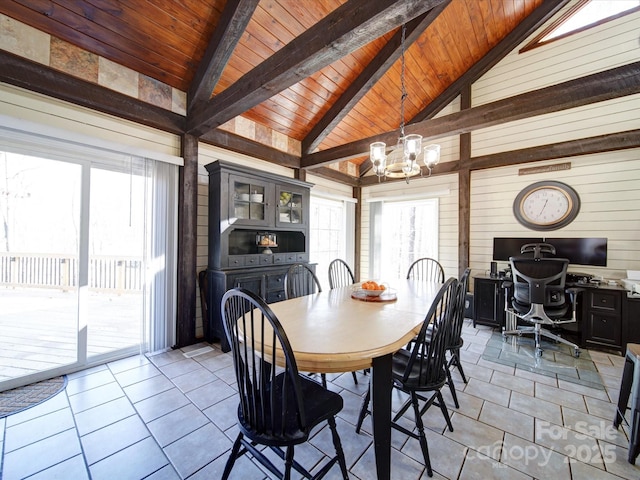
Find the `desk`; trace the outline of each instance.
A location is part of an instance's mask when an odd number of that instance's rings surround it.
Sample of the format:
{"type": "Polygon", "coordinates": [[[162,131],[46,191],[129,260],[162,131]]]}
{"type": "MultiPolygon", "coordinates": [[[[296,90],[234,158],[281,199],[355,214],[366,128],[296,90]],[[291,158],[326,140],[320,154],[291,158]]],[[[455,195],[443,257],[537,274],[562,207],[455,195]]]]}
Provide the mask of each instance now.
{"type": "Polygon", "coordinates": [[[442,284],[402,279],[391,283],[397,294],[397,301],[380,303],[362,301],[351,298],[352,286],[347,286],[269,305],[284,328],[293,350],[299,370],[322,373],[345,372],[372,368],[371,388],[373,429],[377,474],[379,480],[390,480],[391,426],[391,393],[392,387],[391,364],[392,354],[407,344],[418,331],[442,284]]]}

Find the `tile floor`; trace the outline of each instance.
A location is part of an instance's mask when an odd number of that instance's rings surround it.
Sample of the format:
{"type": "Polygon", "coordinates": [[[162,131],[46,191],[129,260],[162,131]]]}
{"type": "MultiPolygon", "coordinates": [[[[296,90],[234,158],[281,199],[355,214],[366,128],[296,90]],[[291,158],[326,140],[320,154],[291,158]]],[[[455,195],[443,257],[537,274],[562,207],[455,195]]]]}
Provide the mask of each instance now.
{"type": "MultiPolygon", "coordinates": [[[[220,477],[236,432],[236,401],[231,357],[215,347],[202,344],[149,357],[136,356],[70,375],[66,389],[52,399],[23,412],[0,419],[2,460],[0,475],[4,480],[23,479],[215,479],[220,477]],[[204,348],[207,352],[193,356],[204,348]]],[[[470,380],[466,385],[455,376],[461,407],[455,410],[448,392],[444,392],[451,411],[454,432],[447,431],[440,410],[432,407],[424,416],[435,479],[520,479],[543,478],[570,479],[639,479],[640,468],[627,463],[627,431],[611,428],[624,357],[591,351],[606,390],[592,388],[481,359],[492,332],[489,328],[464,325],[464,369],[470,380]]],[[[352,479],[375,479],[369,417],[360,436],[353,432],[362,394],[369,381],[359,372],[360,383],[355,385],[350,374],[329,376],[331,388],[341,393],[346,404],[337,421],[352,479]]],[[[393,431],[392,479],[427,479],[417,441],[393,431]]],[[[314,433],[310,443],[299,448],[296,458],[306,465],[322,464],[324,451],[333,452],[326,426],[314,433]]],[[[272,478],[245,455],[232,472],[233,479],[265,479],[272,478]]],[[[336,466],[326,478],[339,479],[339,470],[336,466]]],[[[403,400],[394,395],[394,406],[403,400]]]]}

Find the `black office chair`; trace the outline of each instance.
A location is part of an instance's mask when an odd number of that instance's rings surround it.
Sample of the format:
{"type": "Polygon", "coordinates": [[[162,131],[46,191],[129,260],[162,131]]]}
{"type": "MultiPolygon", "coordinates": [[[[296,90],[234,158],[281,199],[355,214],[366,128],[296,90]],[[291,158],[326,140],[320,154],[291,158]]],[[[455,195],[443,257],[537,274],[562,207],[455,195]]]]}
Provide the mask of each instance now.
{"type": "MultiPolygon", "coordinates": [[[[456,294],[458,282],[455,278],[450,278],[439,290],[426,316],[418,335],[411,343],[411,350],[403,349],[394,354],[392,360],[392,373],[393,387],[408,394],[410,398],[399,410],[392,420],[392,427],[419,441],[429,476],[433,476],[422,416],[431,405],[439,406],[450,431],[454,430],[440,389],[448,382],[446,351],[456,306],[456,294]],[[404,427],[398,421],[412,405],[417,433],[404,427]],[[421,408],[418,401],[426,402],[421,408]]],[[[369,405],[371,392],[369,388],[364,397],[355,432],[359,432],[365,417],[369,412],[369,405]]]]}
{"type": "Polygon", "coordinates": [[[417,260],[412,263],[408,270],[406,279],[410,279],[413,278],[418,280],[431,281],[440,283],[444,283],[445,278],[444,274],[444,270],[440,263],[434,259],[425,257],[417,260]]]}
{"type": "MultiPolygon", "coordinates": [[[[540,341],[542,336],[570,346],[573,350],[574,357],[578,357],[580,351],[577,345],[541,327],[543,325],[556,326],[566,323],[576,322],[576,298],[580,289],[565,288],[565,281],[569,260],[564,258],[544,258],[543,254],[555,254],[555,248],[548,244],[525,244],[520,251],[524,254],[533,252],[534,256],[510,257],[511,266],[513,295],[507,308],[508,314],[512,314],[528,323],[533,323],[532,327],[522,327],[511,330],[505,330],[502,337],[533,333],[535,341],[535,354],[538,358],[543,352],[540,341]],[[571,318],[567,318],[567,312],[572,309],[571,318]],[[570,294],[571,302],[567,301],[566,294],[570,294]]],[[[505,282],[505,287],[510,288],[509,282],[505,282]]]]}
{"type": "Polygon", "coordinates": [[[287,336],[280,323],[267,304],[256,295],[246,289],[233,289],[226,292],[222,299],[221,310],[225,332],[232,352],[240,402],[238,408],[238,426],[240,430],[232,448],[222,476],[223,480],[228,478],[237,458],[248,452],[278,478],[290,478],[292,467],[306,478],[322,478],[338,462],[343,479],[349,479],[344,454],[336,427],[335,416],[343,409],[343,400],[340,395],[299,374],[295,358],[287,336]],[[312,429],[324,421],[328,421],[336,454],[313,476],[294,459],[294,447],[306,442],[312,429]],[[285,473],[281,473],[258,445],[268,446],[284,461],[285,473]]]}
{"type": "Polygon", "coordinates": [[[311,268],[306,264],[298,263],[290,266],[290,267],[285,275],[285,295],[286,299],[295,298],[323,291],[317,277],[311,268]]]}
{"type": "Polygon", "coordinates": [[[346,262],[340,259],[335,259],[330,264],[328,270],[329,283],[330,289],[350,285],[355,283],[355,278],[352,271],[346,262]]]}

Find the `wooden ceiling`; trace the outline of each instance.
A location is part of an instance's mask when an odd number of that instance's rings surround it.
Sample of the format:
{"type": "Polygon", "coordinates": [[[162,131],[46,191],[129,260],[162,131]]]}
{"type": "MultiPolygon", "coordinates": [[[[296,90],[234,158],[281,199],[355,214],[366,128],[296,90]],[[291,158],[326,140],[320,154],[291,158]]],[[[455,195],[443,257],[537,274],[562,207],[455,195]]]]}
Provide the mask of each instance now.
{"type": "MultiPolygon", "coordinates": [[[[406,84],[405,121],[409,124],[430,118],[568,1],[518,0],[190,0],[53,0],[2,0],[0,13],[188,93],[186,132],[205,139],[219,126],[239,114],[301,142],[303,157],[319,151],[328,151],[384,134],[396,137],[400,122],[401,70],[400,26],[406,23],[406,84]]],[[[338,154],[329,161],[343,160],[338,154]]]]}

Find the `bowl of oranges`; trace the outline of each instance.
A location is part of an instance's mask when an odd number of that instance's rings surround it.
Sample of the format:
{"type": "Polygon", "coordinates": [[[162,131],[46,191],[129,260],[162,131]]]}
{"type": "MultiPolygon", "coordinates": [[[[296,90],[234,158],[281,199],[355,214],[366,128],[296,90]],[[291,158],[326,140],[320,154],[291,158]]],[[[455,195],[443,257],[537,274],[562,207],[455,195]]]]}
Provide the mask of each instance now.
{"type": "Polygon", "coordinates": [[[360,287],[361,291],[365,293],[368,296],[379,296],[387,290],[387,286],[381,283],[378,283],[374,281],[370,280],[371,281],[366,281],[362,283],[360,287]]]}

